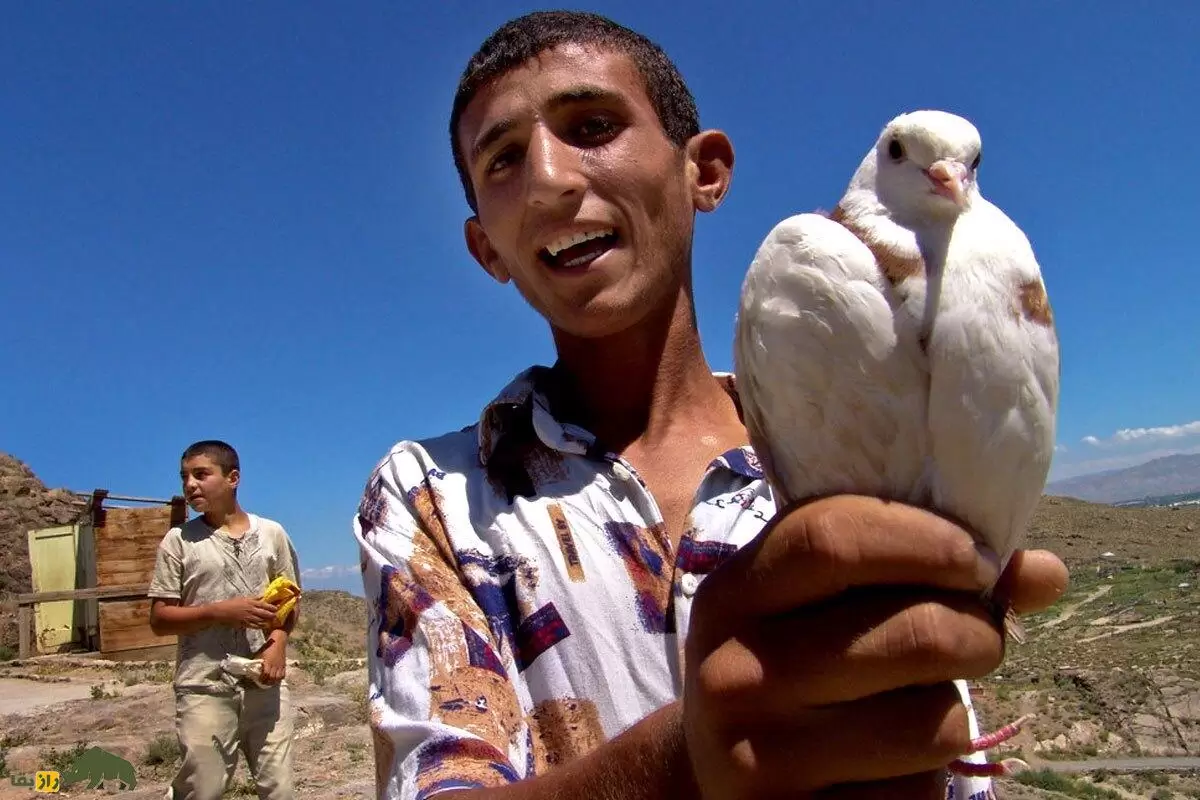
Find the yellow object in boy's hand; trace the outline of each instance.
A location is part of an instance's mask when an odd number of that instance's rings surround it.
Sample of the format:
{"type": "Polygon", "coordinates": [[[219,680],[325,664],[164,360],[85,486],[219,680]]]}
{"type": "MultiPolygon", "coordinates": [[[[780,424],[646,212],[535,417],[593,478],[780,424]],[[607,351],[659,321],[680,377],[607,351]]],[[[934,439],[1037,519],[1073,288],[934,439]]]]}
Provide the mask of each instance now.
{"type": "Polygon", "coordinates": [[[276,629],[282,626],[297,603],[301,595],[300,589],[295,583],[285,576],[279,576],[272,581],[264,592],[261,598],[263,602],[275,605],[277,609],[275,619],[269,629],[276,629]]]}

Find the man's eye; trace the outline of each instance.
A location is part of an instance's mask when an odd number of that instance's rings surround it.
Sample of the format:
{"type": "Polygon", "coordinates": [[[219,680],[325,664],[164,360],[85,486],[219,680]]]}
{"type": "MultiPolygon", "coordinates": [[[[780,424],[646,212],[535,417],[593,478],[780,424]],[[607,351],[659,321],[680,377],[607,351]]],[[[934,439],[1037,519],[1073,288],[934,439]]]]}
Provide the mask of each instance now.
{"type": "Polygon", "coordinates": [[[516,159],[516,154],[513,148],[506,148],[495,155],[488,163],[487,168],[487,173],[494,173],[511,165],[516,159]]]}
{"type": "Polygon", "coordinates": [[[613,138],[618,128],[608,117],[599,116],[588,118],[581,122],[577,128],[577,135],[584,141],[603,141],[613,138]]]}

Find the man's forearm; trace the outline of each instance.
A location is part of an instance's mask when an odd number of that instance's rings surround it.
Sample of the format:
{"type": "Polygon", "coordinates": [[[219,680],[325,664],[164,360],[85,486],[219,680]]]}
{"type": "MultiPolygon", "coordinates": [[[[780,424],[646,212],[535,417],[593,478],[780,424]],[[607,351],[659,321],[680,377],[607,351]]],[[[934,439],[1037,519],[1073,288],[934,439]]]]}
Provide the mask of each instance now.
{"type": "Polygon", "coordinates": [[[446,793],[445,798],[457,800],[662,800],[666,798],[690,799],[699,797],[688,758],[681,721],[680,705],[676,702],[661,709],[585,756],[553,769],[541,776],[499,788],[446,793]]]}
{"type": "Polygon", "coordinates": [[[214,613],[214,604],[197,605],[193,606],[156,604],[151,613],[151,629],[157,635],[187,635],[221,623],[214,613]]]}

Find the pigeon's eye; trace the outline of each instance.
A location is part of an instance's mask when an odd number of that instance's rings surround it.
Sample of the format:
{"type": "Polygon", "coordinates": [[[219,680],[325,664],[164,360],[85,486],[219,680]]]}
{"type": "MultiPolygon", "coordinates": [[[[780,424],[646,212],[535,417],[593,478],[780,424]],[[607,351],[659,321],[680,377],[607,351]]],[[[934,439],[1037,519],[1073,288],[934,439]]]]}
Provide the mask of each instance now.
{"type": "Polygon", "coordinates": [[[976,156],[971,165],[972,171],[977,170],[981,162],[982,154],[980,151],[976,156]]]}
{"type": "Polygon", "coordinates": [[[889,142],[888,149],[888,153],[891,158],[896,161],[902,160],[905,156],[904,149],[898,139],[893,139],[889,142]]]}

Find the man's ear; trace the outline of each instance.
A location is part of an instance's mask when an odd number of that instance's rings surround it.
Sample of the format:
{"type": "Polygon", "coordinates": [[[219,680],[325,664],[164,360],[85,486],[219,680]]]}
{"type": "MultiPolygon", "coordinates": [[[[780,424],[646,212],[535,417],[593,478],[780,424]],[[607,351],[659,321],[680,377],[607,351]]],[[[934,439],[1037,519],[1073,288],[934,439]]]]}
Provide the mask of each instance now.
{"type": "Polygon", "coordinates": [[[231,470],[226,476],[227,480],[232,488],[236,489],[240,482],[240,470],[236,468],[231,470]]]}
{"type": "Polygon", "coordinates": [[[493,247],[477,216],[472,216],[464,222],[464,234],[468,250],[481,267],[494,279],[502,284],[510,281],[510,276],[498,254],[493,247]]]}
{"type": "Polygon", "coordinates": [[[733,146],[727,135],[718,130],[706,130],[691,138],[686,145],[687,167],[695,209],[702,212],[714,211],[723,200],[731,185],[734,160],[733,146]]]}

